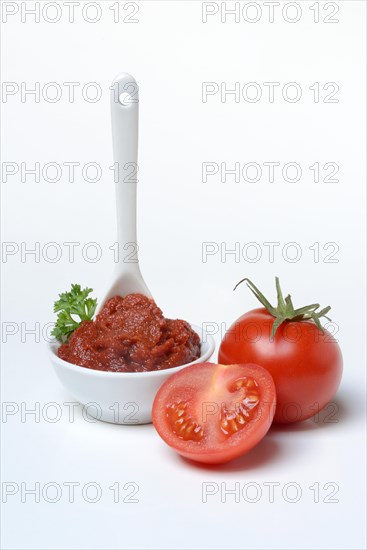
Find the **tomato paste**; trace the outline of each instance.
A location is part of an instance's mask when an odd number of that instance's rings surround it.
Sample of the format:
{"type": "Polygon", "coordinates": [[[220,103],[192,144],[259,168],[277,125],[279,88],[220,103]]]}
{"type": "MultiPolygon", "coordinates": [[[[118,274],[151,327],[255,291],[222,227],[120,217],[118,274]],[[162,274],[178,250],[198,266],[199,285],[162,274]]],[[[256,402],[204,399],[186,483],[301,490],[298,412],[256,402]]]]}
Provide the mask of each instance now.
{"type": "Polygon", "coordinates": [[[200,357],[200,338],[186,321],[166,319],[153,300],[141,294],[130,294],[124,297],[116,296],[108,300],[94,321],[83,321],[79,327],[72,333],[67,343],[62,344],[58,350],[58,357],[74,364],[92,369],[119,372],[140,372],[167,369],[188,363],[200,357]]]}

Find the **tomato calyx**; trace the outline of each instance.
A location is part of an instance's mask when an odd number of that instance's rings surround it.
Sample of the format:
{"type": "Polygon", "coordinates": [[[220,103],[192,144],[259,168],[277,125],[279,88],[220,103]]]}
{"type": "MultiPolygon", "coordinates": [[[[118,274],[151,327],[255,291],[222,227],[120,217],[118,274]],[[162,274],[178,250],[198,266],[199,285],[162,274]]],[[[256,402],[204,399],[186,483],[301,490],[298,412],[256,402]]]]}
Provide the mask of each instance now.
{"type": "Polygon", "coordinates": [[[324,317],[331,322],[331,319],[326,315],[330,310],[332,306],[328,306],[318,311],[316,310],[321,306],[318,303],[312,304],[295,309],[293,305],[291,297],[289,293],[284,299],[280,285],[279,278],[275,277],[277,296],[277,307],[272,306],[272,305],[250,279],[245,278],[238,282],[234,288],[235,291],[241,283],[246,282],[248,287],[260,302],[275,319],[273,323],[270,340],[273,340],[277,330],[284,321],[294,321],[313,320],[320,331],[324,334],[324,330],[320,322],[320,318],[324,317]]]}

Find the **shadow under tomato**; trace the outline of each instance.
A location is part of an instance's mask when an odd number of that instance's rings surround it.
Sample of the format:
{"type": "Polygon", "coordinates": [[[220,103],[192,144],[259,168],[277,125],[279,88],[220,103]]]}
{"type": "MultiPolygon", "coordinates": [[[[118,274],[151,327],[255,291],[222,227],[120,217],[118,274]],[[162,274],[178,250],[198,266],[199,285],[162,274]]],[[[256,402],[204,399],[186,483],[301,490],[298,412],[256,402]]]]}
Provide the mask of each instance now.
{"type": "Polygon", "coordinates": [[[283,432],[300,432],[320,429],[321,428],[327,428],[331,429],[333,426],[337,425],[342,421],[348,421],[354,415],[350,408],[346,405],[345,399],[338,397],[328,404],[325,408],[321,410],[312,418],[299,422],[295,422],[287,424],[283,424],[273,423],[270,429],[270,433],[283,432]]]}
{"type": "Polygon", "coordinates": [[[244,471],[258,469],[270,462],[274,461],[279,458],[282,453],[280,444],[269,437],[267,435],[259,444],[250,451],[244,455],[227,463],[221,464],[206,464],[194,461],[178,455],[178,459],[186,463],[185,464],[197,469],[202,469],[219,472],[229,472],[244,471]]]}

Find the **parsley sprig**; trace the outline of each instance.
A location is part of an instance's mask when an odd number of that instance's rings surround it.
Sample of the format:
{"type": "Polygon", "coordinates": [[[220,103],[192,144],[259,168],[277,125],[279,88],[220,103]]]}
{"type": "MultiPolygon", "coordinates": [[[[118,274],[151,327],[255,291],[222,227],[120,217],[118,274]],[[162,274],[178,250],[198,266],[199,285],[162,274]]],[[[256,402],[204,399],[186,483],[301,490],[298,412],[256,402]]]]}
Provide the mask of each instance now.
{"type": "Polygon", "coordinates": [[[63,343],[67,341],[70,336],[80,325],[83,321],[92,319],[94,315],[97,305],[97,299],[93,299],[87,296],[94,290],[90,288],[86,288],[82,290],[80,285],[72,283],[70,292],[66,292],[59,294],[59,299],[54,304],[54,313],[58,313],[57,320],[51,334],[58,340],[63,343]],[[80,317],[77,321],[73,316],[80,317]]]}

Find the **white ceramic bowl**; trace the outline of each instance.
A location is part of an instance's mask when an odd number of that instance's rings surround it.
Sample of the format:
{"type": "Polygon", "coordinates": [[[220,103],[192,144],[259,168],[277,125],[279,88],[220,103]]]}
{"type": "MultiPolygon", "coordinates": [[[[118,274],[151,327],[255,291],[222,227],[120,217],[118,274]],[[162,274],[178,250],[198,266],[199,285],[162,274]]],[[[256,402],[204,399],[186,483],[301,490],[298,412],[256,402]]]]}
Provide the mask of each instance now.
{"type": "Polygon", "coordinates": [[[168,369],[157,371],[132,373],[120,372],[113,372],[90,369],[72,364],[61,359],[56,355],[60,343],[49,343],[49,355],[56,374],[63,385],[79,402],[86,406],[86,413],[90,416],[106,422],[121,424],[142,424],[151,422],[151,410],[155,396],[159,388],[171,375],[189,365],[210,360],[215,348],[215,344],[213,338],[205,333],[201,328],[191,325],[200,338],[201,342],[201,357],[194,361],[184,365],[168,369]]]}

